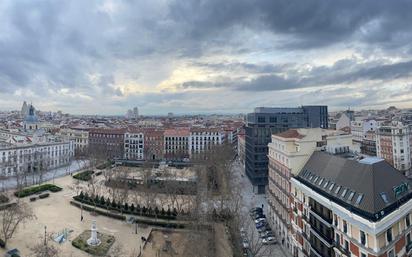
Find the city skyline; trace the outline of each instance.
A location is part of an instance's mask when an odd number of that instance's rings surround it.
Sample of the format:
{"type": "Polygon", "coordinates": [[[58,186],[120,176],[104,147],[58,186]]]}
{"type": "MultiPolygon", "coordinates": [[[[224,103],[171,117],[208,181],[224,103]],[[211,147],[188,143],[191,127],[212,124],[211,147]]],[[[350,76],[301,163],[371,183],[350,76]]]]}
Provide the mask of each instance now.
{"type": "Polygon", "coordinates": [[[75,114],[101,114],[120,115],[133,106],[138,106],[142,113],[148,115],[172,113],[248,113],[256,106],[292,106],[316,104],[328,105],[331,111],[344,109],[348,106],[355,109],[383,108],[394,105],[400,108],[410,108],[412,98],[410,80],[412,46],[408,43],[412,37],[412,30],[409,25],[411,3],[406,1],[393,2],[355,1],[315,1],[300,3],[285,1],[211,1],[164,1],[137,2],[105,1],[40,2],[22,1],[1,1],[0,6],[0,46],[0,110],[19,109],[22,101],[26,99],[35,103],[40,110],[62,111],[75,114]]]}

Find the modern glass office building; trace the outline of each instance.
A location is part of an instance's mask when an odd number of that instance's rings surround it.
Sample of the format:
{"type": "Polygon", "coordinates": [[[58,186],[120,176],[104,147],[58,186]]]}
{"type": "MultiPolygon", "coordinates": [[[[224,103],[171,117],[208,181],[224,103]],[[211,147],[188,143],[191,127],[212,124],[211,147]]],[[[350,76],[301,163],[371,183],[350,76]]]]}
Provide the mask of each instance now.
{"type": "Polygon", "coordinates": [[[271,135],[285,131],[290,128],[302,128],[315,127],[328,128],[328,113],[327,106],[304,106],[296,108],[278,108],[256,107],[253,113],[249,113],[246,118],[246,146],[245,167],[247,176],[251,181],[256,192],[261,193],[265,193],[265,188],[268,182],[268,159],[267,155],[268,151],[268,144],[271,140],[271,135]]]}

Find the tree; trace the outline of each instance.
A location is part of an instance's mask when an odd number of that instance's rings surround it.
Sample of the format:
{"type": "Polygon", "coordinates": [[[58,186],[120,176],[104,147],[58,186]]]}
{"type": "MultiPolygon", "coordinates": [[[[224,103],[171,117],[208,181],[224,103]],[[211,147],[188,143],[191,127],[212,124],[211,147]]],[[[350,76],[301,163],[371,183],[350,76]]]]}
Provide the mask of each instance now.
{"type": "Polygon", "coordinates": [[[16,230],[21,223],[24,223],[29,220],[35,219],[36,217],[28,204],[20,201],[17,202],[17,203],[1,211],[0,212],[0,235],[7,245],[8,240],[12,238],[16,230]]]}
{"type": "Polygon", "coordinates": [[[59,251],[57,248],[50,244],[47,244],[47,238],[51,238],[51,234],[47,234],[45,239],[43,235],[39,237],[40,239],[38,243],[34,245],[31,249],[32,255],[34,257],[59,257],[59,251]]]}

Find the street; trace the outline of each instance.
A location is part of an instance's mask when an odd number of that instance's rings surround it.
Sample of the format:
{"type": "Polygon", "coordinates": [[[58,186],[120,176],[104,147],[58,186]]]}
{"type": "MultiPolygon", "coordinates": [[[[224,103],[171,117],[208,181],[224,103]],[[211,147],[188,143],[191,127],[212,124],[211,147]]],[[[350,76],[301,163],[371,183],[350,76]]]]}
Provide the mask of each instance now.
{"type": "MultiPolygon", "coordinates": [[[[256,207],[264,207],[264,214],[267,215],[268,211],[268,206],[266,196],[263,194],[255,194],[251,183],[245,174],[244,169],[237,159],[232,165],[232,169],[235,169],[236,178],[239,182],[242,189],[241,192],[243,206],[241,210],[243,212],[240,214],[242,217],[246,217],[252,222],[252,226],[247,226],[246,233],[249,233],[249,238],[253,238],[253,240],[257,240],[257,231],[254,225],[254,221],[249,215],[249,209],[256,207]]],[[[291,256],[286,250],[281,247],[279,243],[275,244],[265,245],[257,256],[262,257],[287,257],[291,256]],[[264,248],[268,247],[268,249],[264,248]]],[[[278,233],[272,229],[275,235],[278,233]]]]}

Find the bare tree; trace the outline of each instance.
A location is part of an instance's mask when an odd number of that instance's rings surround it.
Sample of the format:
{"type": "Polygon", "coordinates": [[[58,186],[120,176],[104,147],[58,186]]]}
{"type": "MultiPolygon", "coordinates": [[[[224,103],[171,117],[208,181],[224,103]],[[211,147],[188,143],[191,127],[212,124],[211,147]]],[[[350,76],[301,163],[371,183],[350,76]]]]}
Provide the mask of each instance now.
{"type": "Polygon", "coordinates": [[[5,209],[0,211],[0,234],[6,245],[8,240],[12,238],[16,230],[22,222],[23,223],[29,220],[35,219],[36,217],[28,204],[20,201],[17,202],[17,203],[5,209]]]}
{"type": "Polygon", "coordinates": [[[52,235],[50,234],[46,234],[48,235],[40,236],[39,238],[39,242],[32,247],[31,250],[33,257],[59,257],[60,255],[60,253],[58,249],[52,245],[47,243],[47,238],[51,238],[52,235]]]}

